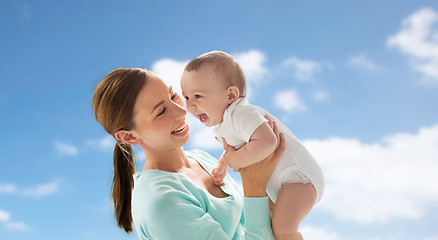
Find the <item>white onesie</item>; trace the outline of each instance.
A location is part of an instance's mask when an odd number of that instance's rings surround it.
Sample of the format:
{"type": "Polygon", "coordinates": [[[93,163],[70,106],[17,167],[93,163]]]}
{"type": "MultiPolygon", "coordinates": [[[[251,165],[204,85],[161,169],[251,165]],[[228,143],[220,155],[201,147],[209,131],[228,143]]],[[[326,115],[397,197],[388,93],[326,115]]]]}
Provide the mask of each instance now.
{"type": "Polygon", "coordinates": [[[321,168],[306,148],[286,126],[270,114],[265,110],[257,106],[249,104],[246,98],[239,98],[224,111],[223,122],[213,128],[214,134],[220,139],[224,138],[228,144],[238,149],[247,143],[255,130],[262,124],[267,121],[263,116],[268,115],[276,124],[280,132],[284,135],[286,143],[286,148],[285,152],[279,161],[276,167],[268,180],[267,192],[272,201],[276,202],[278,194],[282,186],[289,183],[302,181],[297,180],[297,176],[302,176],[308,179],[313,185],[317,193],[317,198],[316,203],[320,200],[324,190],[324,179],[321,168]]]}

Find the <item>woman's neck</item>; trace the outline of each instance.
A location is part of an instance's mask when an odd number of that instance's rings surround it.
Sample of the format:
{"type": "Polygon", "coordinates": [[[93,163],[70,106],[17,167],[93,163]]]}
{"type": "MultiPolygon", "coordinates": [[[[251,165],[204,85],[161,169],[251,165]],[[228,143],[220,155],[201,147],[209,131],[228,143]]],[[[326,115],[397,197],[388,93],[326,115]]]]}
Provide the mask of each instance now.
{"type": "Polygon", "coordinates": [[[159,150],[145,151],[145,156],[146,158],[143,170],[157,169],[170,172],[179,172],[183,168],[190,168],[190,164],[186,156],[183,147],[170,150],[161,151],[159,150]]]}

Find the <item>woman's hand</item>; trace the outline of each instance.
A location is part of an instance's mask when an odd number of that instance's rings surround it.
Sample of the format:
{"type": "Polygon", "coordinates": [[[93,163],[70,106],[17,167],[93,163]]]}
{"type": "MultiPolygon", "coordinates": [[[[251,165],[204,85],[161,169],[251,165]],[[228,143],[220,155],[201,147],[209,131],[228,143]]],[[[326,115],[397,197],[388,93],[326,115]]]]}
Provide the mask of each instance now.
{"type": "Polygon", "coordinates": [[[286,146],[283,134],[278,132],[278,128],[274,122],[266,116],[264,116],[268,119],[268,123],[273,130],[277,138],[277,142],[279,142],[278,148],[266,158],[262,161],[241,169],[239,171],[241,175],[244,192],[245,197],[266,197],[266,192],[267,180],[275,168],[278,161],[283,154],[285,150],[286,146]]]}

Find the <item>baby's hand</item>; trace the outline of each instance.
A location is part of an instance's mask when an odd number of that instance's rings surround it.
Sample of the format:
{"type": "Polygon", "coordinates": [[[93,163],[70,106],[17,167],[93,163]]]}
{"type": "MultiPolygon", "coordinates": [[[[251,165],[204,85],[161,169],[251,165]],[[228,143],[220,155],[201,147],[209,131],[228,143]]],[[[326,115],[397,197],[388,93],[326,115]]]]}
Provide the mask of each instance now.
{"type": "Polygon", "coordinates": [[[212,171],[212,179],[215,185],[220,186],[224,186],[225,184],[223,181],[227,173],[227,169],[228,167],[224,164],[222,163],[218,163],[218,167],[217,165],[212,171]]]}

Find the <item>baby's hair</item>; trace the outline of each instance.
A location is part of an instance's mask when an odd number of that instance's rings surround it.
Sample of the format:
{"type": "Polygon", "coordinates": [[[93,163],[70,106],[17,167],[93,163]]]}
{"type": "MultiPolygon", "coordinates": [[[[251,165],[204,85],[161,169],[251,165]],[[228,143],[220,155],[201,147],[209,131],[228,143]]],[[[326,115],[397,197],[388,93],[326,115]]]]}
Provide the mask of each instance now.
{"type": "Polygon", "coordinates": [[[239,97],[244,97],[246,94],[246,82],[245,77],[241,68],[233,56],[227,53],[220,51],[211,51],[198,56],[192,60],[185,66],[185,71],[197,71],[203,66],[207,65],[212,66],[215,73],[218,78],[224,82],[225,87],[236,86],[239,90],[239,97]]]}

